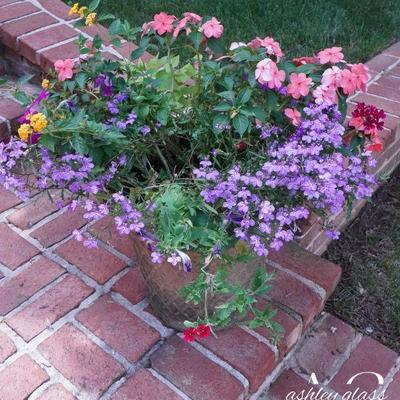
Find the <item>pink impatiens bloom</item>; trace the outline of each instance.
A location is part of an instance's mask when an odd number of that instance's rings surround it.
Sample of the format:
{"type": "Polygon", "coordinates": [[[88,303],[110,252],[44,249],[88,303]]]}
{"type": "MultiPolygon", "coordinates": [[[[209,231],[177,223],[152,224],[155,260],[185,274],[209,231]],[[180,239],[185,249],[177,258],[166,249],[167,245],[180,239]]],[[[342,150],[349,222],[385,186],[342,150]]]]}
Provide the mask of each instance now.
{"type": "MultiPolygon", "coordinates": [[[[186,27],[186,25],[189,21],[189,19],[185,17],[181,19],[176,26],[175,30],[173,32],[173,37],[177,37],[182,30],[186,27]]],[[[187,33],[191,30],[187,28],[187,33]]]]}
{"type": "Polygon", "coordinates": [[[172,33],[174,28],[173,27],[173,23],[176,19],[176,17],[172,15],[170,15],[164,12],[160,12],[162,13],[157,14],[154,16],[154,20],[151,22],[151,26],[159,35],[163,35],[168,32],[168,33],[172,33]]]}
{"type": "Polygon", "coordinates": [[[335,64],[344,59],[344,56],[342,52],[341,53],[342,49],[341,47],[334,47],[330,48],[327,48],[321,51],[317,54],[319,61],[322,64],[326,64],[328,63],[335,64]]]}
{"type": "Polygon", "coordinates": [[[298,99],[303,96],[305,96],[309,93],[310,87],[312,84],[312,79],[306,76],[306,74],[304,73],[296,74],[298,73],[291,73],[290,76],[290,83],[288,86],[288,92],[294,99],[298,99]]]}
{"type": "Polygon", "coordinates": [[[280,44],[272,38],[271,37],[267,37],[262,40],[262,46],[266,48],[268,54],[277,56],[276,57],[278,62],[283,55],[283,53],[280,47],[280,44]]]}
{"type": "Polygon", "coordinates": [[[324,103],[329,104],[337,104],[338,100],[336,90],[336,88],[332,86],[321,85],[316,88],[313,92],[313,97],[315,98],[315,102],[318,104],[324,103]]]}
{"type": "Polygon", "coordinates": [[[331,67],[333,68],[328,68],[328,69],[324,71],[321,81],[322,85],[329,87],[335,88],[335,89],[339,86],[341,78],[342,70],[339,68],[335,66],[331,67]]]}
{"type": "Polygon", "coordinates": [[[67,59],[65,60],[57,60],[54,65],[55,69],[58,74],[58,78],[60,81],[64,81],[68,79],[71,79],[73,75],[74,61],[71,59],[67,59]]]}
{"type": "Polygon", "coordinates": [[[351,71],[353,75],[357,89],[362,91],[365,92],[367,83],[369,78],[368,71],[367,67],[364,64],[360,63],[359,64],[355,64],[351,66],[351,71]]]}
{"type": "Polygon", "coordinates": [[[258,37],[256,37],[256,38],[252,40],[249,44],[253,49],[256,49],[262,46],[263,40],[258,37]]]}
{"type": "Polygon", "coordinates": [[[212,38],[213,37],[218,39],[222,36],[224,29],[223,25],[214,17],[212,17],[210,21],[205,22],[202,26],[204,35],[208,38],[212,38]]]}
{"type": "Polygon", "coordinates": [[[301,122],[301,115],[299,111],[295,109],[290,108],[286,108],[284,111],[285,116],[287,116],[291,121],[294,126],[299,126],[301,122]]]}
{"type": "Polygon", "coordinates": [[[352,70],[344,69],[341,74],[341,79],[339,85],[343,90],[344,94],[350,95],[351,94],[355,92],[357,85],[356,77],[355,76],[351,71],[352,70]]]}
{"type": "Polygon", "coordinates": [[[255,72],[255,76],[259,83],[266,85],[271,89],[281,87],[282,83],[285,79],[285,72],[278,69],[277,64],[270,59],[266,58],[258,63],[255,72]]]}
{"type": "Polygon", "coordinates": [[[196,24],[201,22],[202,21],[202,17],[194,13],[190,12],[186,12],[182,15],[184,15],[184,17],[188,19],[188,21],[196,24]]]}

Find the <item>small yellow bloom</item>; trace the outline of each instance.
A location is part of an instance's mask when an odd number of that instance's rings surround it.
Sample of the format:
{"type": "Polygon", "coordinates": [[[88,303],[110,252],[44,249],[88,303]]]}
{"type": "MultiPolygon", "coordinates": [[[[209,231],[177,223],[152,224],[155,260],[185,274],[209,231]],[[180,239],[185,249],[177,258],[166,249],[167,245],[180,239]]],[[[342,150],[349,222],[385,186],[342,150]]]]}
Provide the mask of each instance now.
{"type": "Polygon", "coordinates": [[[21,125],[18,130],[18,134],[21,140],[25,142],[27,142],[29,138],[29,137],[33,132],[31,126],[25,123],[21,125]]]}
{"type": "Polygon", "coordinates": [[[96,13],[90,13],[86,18],[85,24],[87,25],[85,26],[90,26],[94,25],[96,18],[96,13]]]}
{"type": "Polygon", "coordinates": [[[85,6],[81,7],[78,11],[78,13],[82,19],[84,16],[84,14],[88,8],[85,6]]]}
{"type": "Polygon", "coordinates": [[[49,80],[47,79],[43,79],[41,85],[43,89],[47,90],[49,87],[49,80]]]}
{"type": "Polygon", "coordinates": [[[79,3],[75,3],[70,9],[69,11],[69,15],[71,16],[75,15],[79,13],[79,3]]]}
{"type": "Polygon", "coordinates": [[[33,115],[32,115],[30,119],[30,124],[34,131],[36,132],[40,132],[47,127],[47,119],[45,115],[41,113],[37,113],[33,115]]]}

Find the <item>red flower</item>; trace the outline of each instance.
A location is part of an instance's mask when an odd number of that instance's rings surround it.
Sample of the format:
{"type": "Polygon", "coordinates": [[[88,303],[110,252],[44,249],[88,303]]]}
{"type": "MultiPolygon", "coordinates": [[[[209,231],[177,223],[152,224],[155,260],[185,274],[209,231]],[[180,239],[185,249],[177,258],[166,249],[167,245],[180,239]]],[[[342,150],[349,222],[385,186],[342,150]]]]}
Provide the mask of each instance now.
{"type": "Polygon", "coordinates": [[[195,327],[191,327],[183,331],[183,337],[186,342],[193,342],[197,333],[197,329],[193,328],[195,327]]]}
{"type": "Polygon", "coordinates": [[[199,324],[197,329],[196,332],[200,339],[203,339],[209,337],[210,335],[211,330],[210,327],[203,324],[199,324]]]}
{"type": "Polygon", "coordinates": [[[364,102],[358,103],[356,109],[352,113],[352,118],[349,123],[350,125],[354,127],[358,130],[364,131],[366,134],[370,134],[372,132],[379,131],[383,130],[384,120],[386,116],[384,110],[379,109],[372,105],[367,105],[364,102]]]}

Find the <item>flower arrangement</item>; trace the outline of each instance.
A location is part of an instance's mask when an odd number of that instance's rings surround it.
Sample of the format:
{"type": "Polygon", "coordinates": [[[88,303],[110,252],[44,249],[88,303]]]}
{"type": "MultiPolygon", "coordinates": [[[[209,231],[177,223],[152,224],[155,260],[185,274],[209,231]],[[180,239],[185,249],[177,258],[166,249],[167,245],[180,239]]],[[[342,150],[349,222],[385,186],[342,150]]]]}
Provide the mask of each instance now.
{"type": "MultiPolygon", "coordinates": [[[[201,264],[196,278],[179,292],[186,300],[205,307],[196,320],[185,322],[184,339],[205,338],[217,327],[227,326],[235,313],[242,315],[253,312],[251,327],[264,325],[279,332],[279,326],[273,321],[274,311],[269,308],[261,311],[254,306],[258,296],[268,292],[272,278],[261,265],[250,286],[244,287],[227,279],[231,266],[252,256],[266,257],[270,249],[279,250],[285,242],[293,240],[300,222],[313,210],[324,219],[328,235],[336,239],[339,234],[328,218],[359,199],[371,196],[375,179],[367,170],[375,164],[371,152],[381,150],[380,132],[383,128],[384,112],[359,103],[347,128],[344,124],[346,98],[357,90],[365,90],[368,74],[364,64],[347,64],[340,47],[328,48],[311,57],[289,59],[285,57],[278,42],[271,38],[256,38],[249,43],[235,42],[226,50],[221,39],[224,29],[219,20],[187,12],[180,18],[161,12],[140,28],[132,28],[128,22],[114,19],[109,28],[113,45],[119,46],[121,38],[139,45],[132,48],[131,60],[105,60],[101,56],[102,41],[97,35],[91,44],[82,36],[78,40],[82,57],[78,63],[68,59],[56,61],[53,71],[42,83],[43,91],[30,104],[20,121],[19,138],[0,144],[0,183],[26,198],[27,186],[14,167],[31,161],[37,170],[36,186],[41,189],[57,187],[73,195],[69,208],[84,207],[86,220],[93,221],[112,214],[119,234],[136,233],[150,250],[150,257],[154,264],[166,262],[189,273],[193,267],[192,253],[200,254],[201,264]],[[207,299],[216,294],[228,294],[230,298],[208,313],[207,299]],[[146,63],[139,59],[147,50],[156,56],[146,63]],[[239,250],[233,258],[228,251],[236,246],[239,250]],[[219,266],[215,272],[209,268],[216,260],[219,266]]],[[[90,25],[110,17],[95,14],[99,1],[95,0],[89,7],[72,6],[71,13],[81,16],[80,24],[90,25]]],[[[73,236],[88,247],[96,246],[96,239],[76,229],[73,236]]]]}

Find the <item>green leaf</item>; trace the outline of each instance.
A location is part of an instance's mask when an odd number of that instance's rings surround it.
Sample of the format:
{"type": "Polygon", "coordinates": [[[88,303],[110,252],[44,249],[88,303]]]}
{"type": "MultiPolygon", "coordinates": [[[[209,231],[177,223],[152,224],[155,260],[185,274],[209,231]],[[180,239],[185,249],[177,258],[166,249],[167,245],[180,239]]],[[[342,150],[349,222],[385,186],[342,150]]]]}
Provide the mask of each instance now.
{"type": "Polygon", "coordinates": [[[111,20],[115,20],[115,16],[113,14],[107,13],[108,14],[103,14],[98,17],[97,21],[101,22],[102,21],[111,20]]]}
{"type": "Polygon", "coordinates": [[[72,146],[74,150],[80,154],[85,155],[86,155],[88,151],[88,147],[85,142],[85,141],[79,134],[75,134],[72,139],[72,146]]]}
{"type": "Polygon", "coordinates": [[[250,99],[252,94],[252,90],[249,88],[243,88],[239,93],[237,100],[238,104],[246,104],[250,99]]]}
{"type": "Polygon", "coordinates": [[[169,110],[165,108],[161,108],[163,109],[158,110],[156,115],[156,119],[164,126],[167,125],[169,114],[169,110]]]}
{"type": "Polygon", "coordinates": [[[276,93],[272,91],[268,91],[267,98],[267,107],[269,111],[270,111],[274,110],[277,106],[278,102],[279,99],[277,94],[276,93]]]}
{"type": "Polygon", "coordinates": [[[225,52],[225,47],[223,41],[218,39],[213,38],[209,38],[207,42],[207,46],[213,53],[218,54],[224,54],[225,52]]]}
{"type": "Polygon", "coordinates": [[[132,51],[131,55],[131,59],[134,60],[135,60],[141,57],[145,51],[145,48],[143,47],[138,47],[136,50],[132,51]]]}
{"type": "Polygon", "coordinates": [[[18,79],[18,83],[19,85],[23,85],[30,81],[35,75],[33,74],[27,74],[23,76],[18,79]]]}
{"type": "Polygon", "coordinates": [[[225,91],[217,93],[217,95],[233,102],[235,98],[235,94],[234,92],[230,90],[231,91],[225,91]]]}
{"type": "Polygon", "coordinates": [[[201,32],[198,31],[194,31],[189,34],[189,38],[192,42],[195,48],[198,49],[199,49],[200,44],[202,36],[201,32]]]}
{"type": "Polygon", "coordinates": [[[75,81],[78,83],[79,87],[83,89],[85,86],[87,81],[87,77],[88,77],[86,73],[82,72],[81,72],[77,74],[75,78],[75,81]]]}
{"type": "Polygon", "coordinates": [[[53,153],[55,150],[56,138],[53,137],[47,134],[43,134],[45,135],[41,135],[39,140],[40,144],[44,146],[53,153]]]}
{"type": "Polygon", "coordinates": [[[96,35],[93,40],[93,47],[96,49],[100,49],[100,46],[101,48],[103,42],[100,36],[98,35],[96,35]]]}
{"type": "Polygon", "coordinates": [[[92,12],[97,9],[100,3],[100,0],[92,0],[88,7],[89,11],[92,12]]]}
{"type": "Polygon", "coordinates": [[[219,111],[223,112],[231,110],[232,106],[230,104],[226,103],[222,103],[218,104],[216,107],[215,106],[213,110],[215,111],[219,111]]]}
{"type": "Polygon", "coordinates": [[[316,65],[314,64],[305,64],[296,68],[296,72],[299,73],[303,73],[308,74],[316,68],[316,65]]]}
{"type": "Polygon", "coordinates": [[[230,122],[229,116],[221,114],[219,114],[214,118],[213,123],[213,131],[217,133],[218,133],[222,132],[223,128],[221,130],[221,127],[228,125],[230,122]]]}
{"type": "Polygon", "coordinates": [[[119,19],[115,19],[111,24],[108,29],[110,35],[112,36],[120,34],[121,30],[121,25],[122,27],[121,20],[119,19]]]}
{"type": "Polygon", "coordinates": [[[240,135],[241,136],[245,133],[249,125],[249,121],[247,117],[243,115],[239,114],[235,116],[232,121],[233,123],[233,125],[236,130],[240,135]]]}
{"type": "Polygon", "coordinates": [[[113,38],[111,41],[111,44],[118,48],[122,47],[122,40],[121,42],[120,38],[116,37],[117,38],[113,38]]]}
{"type": "Polygon", "coordinates": [[[261,108],[257,106],[254,106],[252,110],[255,117],[256,118],[262,122],[264,122],[266,120],[267,116],[264,110],[261,108]]]}
{"type": "Polygon", "coordinates": [[[14,92],[14,96],[16,100],[17,100],[25,106],[27,106],[30,102],[30,101],[27,95],[22,91],[17,90],[17,91],[14,92]]]}
{"type": "Polygon", "coordinates": [[[250,60],[252,56],[250,52],[247,50],[245,50],[243,49],[234,54],[234,55],[232,59],[236,62],[246,61],[250,60]]]}

